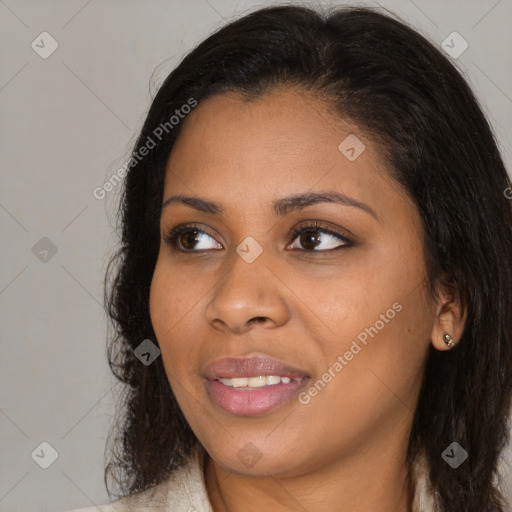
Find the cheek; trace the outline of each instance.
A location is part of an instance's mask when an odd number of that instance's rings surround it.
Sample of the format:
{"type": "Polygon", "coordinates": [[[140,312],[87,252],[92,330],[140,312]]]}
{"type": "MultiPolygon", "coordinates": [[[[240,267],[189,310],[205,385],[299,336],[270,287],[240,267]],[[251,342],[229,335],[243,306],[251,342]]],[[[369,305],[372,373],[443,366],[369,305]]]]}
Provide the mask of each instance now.
{"type": "Polygon", "coordinates": [[[376,398],[372,403],[376,411],[385,404],[389,407],[399,407],[405,406],[413,411],[423,372],[423,367],[427,356],[433,319],[433,311],[424,286],[417,286],[412,290],[401,281],[390,282],[386,292],[376,301],[368,304],[368,309],[359,331],[355,336],[356,341],[361,348],[361,352],[353,358],[359,361],[350,368],[350,372],[357,372],[358,392],[369,400],[376,398]]]}
{"type": "Polygon", "coordinates": [[[164,332],[172,326],[177,308],[177,301],[176,288],[172,285],[169,286],[167,283],[171,284],[171,276],[166,275],[162,267],[157,264],[150,287],[150,305],[149,303],[151,321],[156,335],[159,341],[164,341],[164,332]]]}
{"type": "Polygon", "coordinates": [[[338,384],[361,397],[380,396],[389,392],[385,386],[407,395],[411,390],[411,382],[416,380],[421,371],[428,347],[434,312],[426,292],[425,271],[419,248],[415,247],[404,248],[386,246],[377,257],[373,257],[363,266],[346,268],[338,280],[327,281],[322,290],[318,287],[314,296],[309,290],[308,303],[319,305],[315,312],[330,329],[329,343],[323,344],[322,351],[328,363],[332,365],[339,355],[346,355],[347,363],[341,372],[345,377],[337,380],[338,384]]]}
{"type": "Polygon", "coordinates": [[[194,286],[185,286],[185,281],[180,279],[170,268],[157,263],[150,288],[150,302],[149,306],[152,325],[159,344],[164,365],[167,372],[173,374],[183,364],[181,361],[187,353],[180,344],[180,340],[190,339],[186,332],[187,326],[187,314],[190,315],[190,308],[200,299],[194,291],[194,286]]]}
{"type": "Polygon", "coordinates": [[[194,342],[197,338],[197,333],[192,326],[197,325],[197,319],[193,318],[195,310],[204,294],[197,286],[189,285],[186,279],[171,265],[157,263],[151,284],[150,293],[150,314],[153,327],[161,352],[161,356],[167,378],[180,407],[186,415],[190,415],[190,408],[194,409],[195,400],[190,400],[198,391],[191,388],[190,376],[194,371],[198,348],[194,342]]]}
{"type": "Polygon", "coordinates": [[[204,287],[197,284],[198,273],[184,272],[176,265],[167,262],[165,256],[161,255],[157,262],[151,284],[150,291],[150,315],[157,337],[162,336],[163,342],[168,335],[172,335],[177,330],[183,327],[181,323],[201,299],[204,293],[200,290],[204,287]]]}

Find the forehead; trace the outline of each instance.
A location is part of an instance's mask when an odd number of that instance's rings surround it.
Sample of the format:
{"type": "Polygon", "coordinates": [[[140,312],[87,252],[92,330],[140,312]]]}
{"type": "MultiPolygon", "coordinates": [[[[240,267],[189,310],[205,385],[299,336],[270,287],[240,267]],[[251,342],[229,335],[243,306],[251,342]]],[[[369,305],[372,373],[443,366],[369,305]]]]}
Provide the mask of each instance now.
{"type": "Polygon", "coordinates": [[[330,104],[314,97],[309,93],[294,89],[272,91],[249,102],[234,93],[218,95],[201,102],[187,118],[168,160],[164,195],[182,193],[225,198],[227,202],[235,198],[247,208],[257,200],[266,203],[281,196],[323,189],[337,190],[353,197],[377,204],[385,199],[383,187],[394,188],[376,144],[356,126],[336,114],[330,104]]]}

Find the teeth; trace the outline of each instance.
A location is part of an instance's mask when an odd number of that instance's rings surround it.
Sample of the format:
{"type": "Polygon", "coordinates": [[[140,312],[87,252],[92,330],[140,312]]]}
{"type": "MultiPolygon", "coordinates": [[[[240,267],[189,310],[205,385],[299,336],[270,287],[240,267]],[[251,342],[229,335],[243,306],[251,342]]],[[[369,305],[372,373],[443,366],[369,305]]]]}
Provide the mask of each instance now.
{"type": "Polygon", "coordinates": [[[290,383],[292,379],[288,377],[272,376],[255,376],[257,377],[244,378],[246,377],[234,378],[219,378],[218,381],[227,386],[238,388],[238,387],[242,387],[257,388],[282,383],[286,384],[290,383]]]}
{"type": "Polygon", "coordinates": [[[278,384],[281,382],[282,378],[277,376],[269,376],[265,377],[267,385],[271,385],[278,384]]]}

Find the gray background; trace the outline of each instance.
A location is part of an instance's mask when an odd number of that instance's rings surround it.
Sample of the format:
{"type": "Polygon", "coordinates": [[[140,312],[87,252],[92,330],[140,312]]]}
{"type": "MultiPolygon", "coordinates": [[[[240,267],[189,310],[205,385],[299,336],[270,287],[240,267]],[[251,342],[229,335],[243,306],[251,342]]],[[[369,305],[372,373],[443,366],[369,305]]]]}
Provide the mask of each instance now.
{"type": "MultiPolygon", "coordinates": [[[[106,360],[105,344],[107,324],[102,307],[102,280],[108,258],[115,245],[114,216],[121,185],[99,201],[92,194],[125,162],[157,87],[182,56],[204,37],[234,17],[262,5],[276,3],[235,0],[108,0],[37,1],[0,0],[0,74],[1,172],[0,216],[2,256],[0,275],[1,340],[0,377],[0,511],[60,511],[109,501],[103,483],[103,454],[107,430],[111,422],[116,393],[106,360]],[[58,42],[58,49],[45,60],[31,47],[32,40],[48,52],[50,40],[37,38],[45,30],[58,42]],[[59,453],[57,459],[45,470],[31,458],[49,462],[50,450],[38,446],[45,440],[59,453]],[[57,250],[54,256],[32,249],[45,236],[57,250]]],[[[512,0],[460,0],[456,1],[382,0],[379,4],[395,12],[438,45],[455,30],[461,34],[470,46],[454,63],[466,74],[493,126],[509,171],[512,167],[512,93],[511,36],[512,0]]],[[[511,451],[506,452],[503,466],[510,500],[512,495],[511,451]]],[[[36,248],[41,251],[50,243],[44,239],[36,248]]],[[[322,2],[326,7],[346,2],[322,2]]],[[[377,6],[377,1],[357,3],[377,6]]]]}

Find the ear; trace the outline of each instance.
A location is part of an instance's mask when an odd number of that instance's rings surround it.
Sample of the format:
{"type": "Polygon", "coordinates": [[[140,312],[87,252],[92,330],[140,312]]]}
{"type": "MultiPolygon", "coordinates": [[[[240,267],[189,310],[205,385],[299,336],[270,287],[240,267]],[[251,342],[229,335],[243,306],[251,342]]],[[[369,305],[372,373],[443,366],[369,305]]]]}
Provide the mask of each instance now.
{"type": "Polygon", "coordinates": [[[434,348],[440,351],[453,349],[459,341],[463,333],[467,317],[467,308],[463,307],[460,295],[454,287],[447,286],[443,286],[439,288],[436,310],[436,315],[433,326],[431,336],[431,341],[434,348]],[[445,340],[445,334],[450,335],[454,343],[450,348],[445,340]]]}

